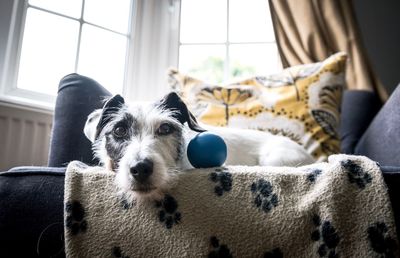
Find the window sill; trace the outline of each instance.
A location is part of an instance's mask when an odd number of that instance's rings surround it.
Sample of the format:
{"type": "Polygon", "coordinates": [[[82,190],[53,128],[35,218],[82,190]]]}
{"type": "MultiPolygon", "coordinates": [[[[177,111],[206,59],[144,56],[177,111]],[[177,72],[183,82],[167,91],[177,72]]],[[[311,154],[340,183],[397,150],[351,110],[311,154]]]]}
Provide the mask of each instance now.
{"type": "Polygon", "coordinates": [[[22,97],[9,95],[0,95],[0,106],[5,106],[32,111],[47,114],[51,114],[51,116],[54,112],[54,103],[30,99],[22,97]]]}

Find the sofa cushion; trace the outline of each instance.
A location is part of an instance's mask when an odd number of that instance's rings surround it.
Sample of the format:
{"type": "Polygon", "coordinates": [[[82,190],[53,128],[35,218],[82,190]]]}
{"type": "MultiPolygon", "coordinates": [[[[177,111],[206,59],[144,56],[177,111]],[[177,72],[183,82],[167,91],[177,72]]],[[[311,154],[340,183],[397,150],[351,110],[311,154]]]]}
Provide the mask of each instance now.
{"type": "Polygon", "coordinates": [[[111,96],[111,93],[94,80],[78,74],[71,74],[64,77],[60,82],[56,103],[50,148],[50,152],[48,164],[51,167],[57,167],[66,166],[71,160],[78,160],[93,165],[99,163],[93,157],[91,146],[91,142],[87,139],[83,133],[83,129],[88,115],[95,110],[102,107],[104,99],[111,96]]]}
{"type": "Polygon", "coordinates": [[[349,154],[353,154],[357,143],[367,129],[380,107],[381,103],[377,95],[373,92],[361,90],[345,90],[343,96],[341,110],[341,120],[339,133],[341,141],[341,153],[349,154]]]}
{"type": "Polygon", "coordinates": [[[180,73],[175,70],[170,70],[169,77],[170,86],[181,95],[191,111],[202,122],[210,125],[262,130],[286,136],[303,146],[312,155],[320,161],[325,160],[329,155],[340,152],[338,131],[339,121],[339,112],[341,101],[342,90],[344,86],[344,71],[346,59],[346,54],[338,53],[318,63],[290,67],[277,74],[266,76],[257,76],[225,85],[218,85],[210,84],[180,73]]]}
{"type": "Polygon", "coordinates": [[[368,128],[359,141],[355,149],[355,154],[364,155],[374,160],[378,161],[381,165],[390,166],[400,166],[400,91],[400,84],[395,90],[376,116],[371,123],[368,128]]]}

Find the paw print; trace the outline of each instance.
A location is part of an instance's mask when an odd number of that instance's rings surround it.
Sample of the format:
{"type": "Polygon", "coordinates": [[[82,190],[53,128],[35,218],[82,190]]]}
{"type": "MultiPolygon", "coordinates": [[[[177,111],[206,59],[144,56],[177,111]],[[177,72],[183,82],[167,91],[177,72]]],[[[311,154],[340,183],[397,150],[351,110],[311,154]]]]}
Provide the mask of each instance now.
{"type": "Polygon", "coordinates": [[[341,161],[341,166],[342,166],[347,170],[348,174],[348,178],[350,182],[351,183],[355,183],[360,189],[364,189],[367,184],[371,183],[372,179],[371,175],[365,172],[362,167],[357,164],[353,161],[349,160],[343,160],[345,161],[341,161]]]}
{"type": "Polygon", "coordinates": [[[129,256],[125,255],[123,255],[120,247],[116,246],[114,248],[113,246],[112,253],[113,257],[120,258],[130,258],[129,256]]]}
{"type": "Polygon", "coordinates": [[[232,188],[232,175],[227,168],[216,168],[215,171],[210,174],[210,180],[216,183],[220,182],[219,183],[219,184],[215,186],[214,191],[218,196],[222,196],[224,192],[229,192],[232,188]]]}
{"type": "Polygon", "coordinates": [[[85,211],[83,207],[80,202],[76,201],[71,201],[73,202],[67,202],[65,207],[67,215],[66,220],[66,226],[70,231],[72,235],[75,235],[81,232],[85,232],[87,229],[87,221],[83,218],[85,218],[85,211]]]}
{"type": "Polygon", "coordinates": [[[283,254],[281,250],[278,248],[274,248],[276,249],[271,250],[273,251],[267,252],[264,254],[264,258],[283,258],[283,254]]]}
{"type": "Polygon", "coordinates": [[[318,169],[310,169],[310,173],[307,177],[307,180],[313,183],[315,182],[317,178],[322,172],[322,170],[318,169]]]}
{"type": "Polygon", "coordinates": [[[319,215],[314,215],[312,220],[314,225],[317,229],[312,232],[311,237],[312,241],[319,241],[320,245],[318,249],[318,253],[320,257],[338,258],[338,255],[336,252],[336,247],[340,240],[340,238],[336,231],[336,229],[332,226],[330,221],[325,221],[321,222],[319,215]]]}
{"type": "Polygon", "coordinates": [[[397,248],[396,241],[388,234],[388,230],[386,224],[382,222],[378,222],[374,225],[369,227],[368,230],[368,237],[370,244],[372,248],[376,253],[380,254],[380,257],[384,258],[388,258],[395,257],[395,251],[397,248]]]}
{"type": "Polygon", "coordinates": [[[214,236],[210,238],[210,242],[212,247],[214,250],[209,253],[208,257],[211,258],[232,258],[232,253],[231,255],[230,251],[227,246],[223,244],[221,246],[218,239],[214,236]]]}
{"type": "Polygon", "coordinates": [[[177,211],[178,206],[177,201],[173,197],[169,195],[165,195],[163,200],[161,201],[157,201],[156,203],[156,207],[158,208],[162,208],[159,212],[159,221],[165,223],[167,229],[168,229],[172,228],[173,224],[178,224],[181,220],[181,213],[177,211]]]}
{"type": "Polygon", "coordinates": [[[251,190],[256,196],[254,200],[254,204],[265,212],[268,213],[272,208],[277,206],[278,204],[278,196],[274,193],[273,192],[273,188],[270,182],[267,181],[263,179],[259,179],[258,182],[254,182],[251,186],[251,190]]]}

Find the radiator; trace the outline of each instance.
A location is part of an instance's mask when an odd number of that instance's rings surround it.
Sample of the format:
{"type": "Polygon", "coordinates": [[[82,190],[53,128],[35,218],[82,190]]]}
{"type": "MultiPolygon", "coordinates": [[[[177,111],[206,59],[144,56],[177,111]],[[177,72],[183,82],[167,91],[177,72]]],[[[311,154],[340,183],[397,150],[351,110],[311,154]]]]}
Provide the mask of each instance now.
{"type": "Polygon", "coordinates": [[[48,153],[49,147],[52,122],[52,115],[40,112],[7,106],[2,106],[0,103],[0,172],[16,166],[26,166],[33,165],[42,166],[47,164],[48,153]]]}

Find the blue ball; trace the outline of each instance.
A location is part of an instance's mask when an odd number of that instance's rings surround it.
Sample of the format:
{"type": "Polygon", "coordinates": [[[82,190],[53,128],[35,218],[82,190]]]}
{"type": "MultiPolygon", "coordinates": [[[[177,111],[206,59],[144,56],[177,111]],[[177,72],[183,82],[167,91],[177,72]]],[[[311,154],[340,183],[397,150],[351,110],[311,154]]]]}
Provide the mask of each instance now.
{"type": "Polygon", "coordinates": [[[225,161],[227,157],[227,147],[224,141],[220,136],[213,134],[209,132],[202,132],[196,136],[189,142],[187,150],[187,155],[189,160],[193,167],[198,168],[205,168],[221,166],[225,161]]]}

